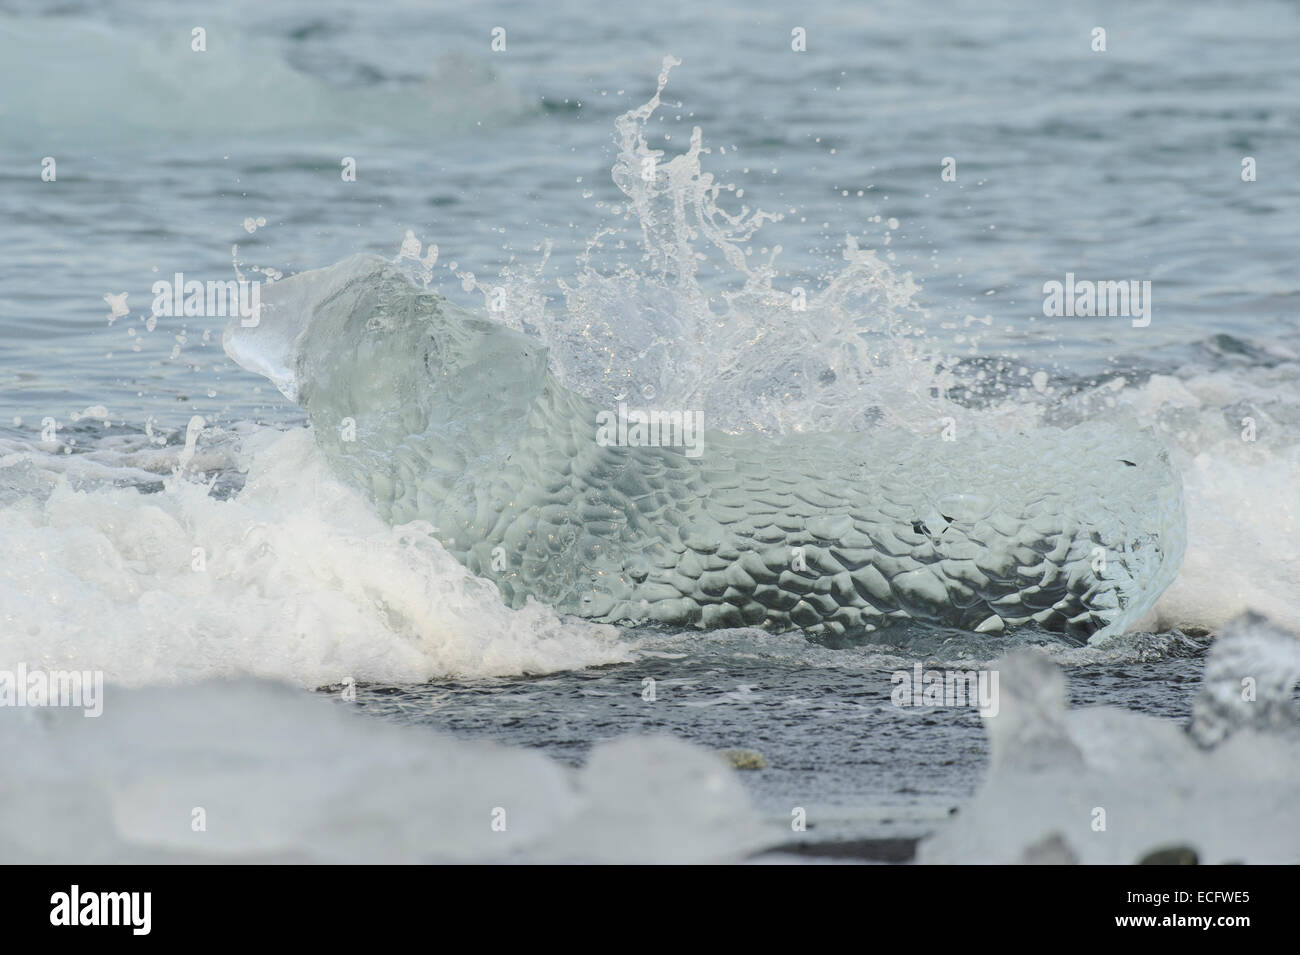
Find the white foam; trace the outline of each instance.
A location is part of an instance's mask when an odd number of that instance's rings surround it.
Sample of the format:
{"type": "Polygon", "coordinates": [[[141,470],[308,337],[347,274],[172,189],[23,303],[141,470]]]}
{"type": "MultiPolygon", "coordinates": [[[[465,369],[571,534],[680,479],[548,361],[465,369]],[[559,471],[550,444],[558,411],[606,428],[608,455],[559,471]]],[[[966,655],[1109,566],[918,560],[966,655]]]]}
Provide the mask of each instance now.
{"type": "Polygon", "coordinates": [[[237,453],[250,469],[243,491],[228,500],[216,500],[203,484],[178,476],[168,477],[162,493],[142,494],[133,487],[102,486],[77,491],[66,475],[44,470],[46,462],[69,457],[36,453],[6,455],[7,477],[26,472],[25,493],[0,511],[0,662],[105,671],[109,680],[130,684],[165,683],[219,675],[252,674],[315,687],[345,680],[419,682],[434,678],[555,671],[627,660],[630,652],[612,628],[564,618],[537,603],[510,611],[492,584],[474,578],[419,525],[387,527],[359,495],[330,476],[308,431],[253,431],[237,453]]]}
{"type": "Polygon", "coordinates": [[[1228,444],[1216,451],[1202,452],[1183,467],[1189,544],[1179,576],[1157,605],[1158,624],[1164,628],[1186,622],[1216,630],[1236,615],[1247,610],[1258,611],[1290,627],[1300,629],[1300,453],[1300,447],[1279,450],[1274,454],[1260,453],[1228,444]]]}
{"type": "Polygon", "coordinates": [[[1292,629],[1300,630],[1300,440],[1300,394],[1295,387],[1295,365],[1273,369],[1225,370],[1178,379],[1155,375],[1144,386],[1125,390],[1140,419],[1159,428],[1172,446],[1183,477],[1188,544],[1180,574],[1156,606],[1154,625],[1164,628],[1188,623],[1217,630],[1241,612],[1255,610],[1292,629]],[[1242,422],[1247,416],[1254,420],[1255,432],[1250,436],[1242,422]]]}

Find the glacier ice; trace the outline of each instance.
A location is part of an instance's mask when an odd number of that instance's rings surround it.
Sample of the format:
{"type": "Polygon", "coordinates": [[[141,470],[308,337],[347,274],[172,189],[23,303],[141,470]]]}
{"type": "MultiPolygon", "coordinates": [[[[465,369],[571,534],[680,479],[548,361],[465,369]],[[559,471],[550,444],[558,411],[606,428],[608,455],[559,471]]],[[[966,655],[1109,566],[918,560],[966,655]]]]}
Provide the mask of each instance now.
{"type": "Polygon", "coordinates": [[[232,359],[269,379],[306,410],[318,442],[338,472],[367,493],[382,516],[395,524],[430,521],[444,547],[475,574],[493,580],[512,607],[531,595],[567,613],[609,623],[704,627],[756,626],[830,636],[864,634],[907,621],[994,633],[1030,623],[1083,640],[1120,632],[1140,619],[1176,574],[1185,544],[1181,481],[1163,446],[1152,435],[1099,421],[1011,434],[966,434],[952,440],[889,429],[850,434],[800,433],[776,437],[707,431],[700,455],[683,447],[611,446],[597,439],[602,409],[556,380],[537,341],[414,285],[392,263],[360,254],[328,268],[302,273],[265,288],[259,325],[231,321],[223,342],[232,359]]]}

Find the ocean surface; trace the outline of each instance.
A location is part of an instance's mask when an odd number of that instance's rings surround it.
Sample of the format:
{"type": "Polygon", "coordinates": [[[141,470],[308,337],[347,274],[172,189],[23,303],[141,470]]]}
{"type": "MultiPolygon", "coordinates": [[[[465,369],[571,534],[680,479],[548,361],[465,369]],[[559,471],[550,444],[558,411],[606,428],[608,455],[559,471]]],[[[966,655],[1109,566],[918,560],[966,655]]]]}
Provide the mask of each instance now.
{"type": "MultiPolygon", "coordinates": [[[[1213,637],[1246,611],[1300,633],[1300,180],[1300,8],[1291,3],[871,3],[669,3],[630,5],[416,2],[4,2],[0,5],[0,665],[103,671],[107,684],[101,733],[122,745],[100,778],[112,821],[82,839],[104,860],[209,852],[124,807],[114,773],[130,771],[136,801],[240,798],[229,775],[258,765],[266,802],[290,786],[301,801],[320,782],[310,767],[278,777],[279,759],[316,731],[302,700],[353,709],[352,722],[447,736],[445,773],[478,781],[440,791],[422,809],[455,815],[470,790],[494,808],[493,783],[534,771],[613,811],[582,840],[528,843],[506,859],[912,859],[914,843],[958,818],[989,772],[989,742],[974,707],[892,705],[893,674],[913,667],[977,669],[1030,644],[1064,667],[1071,709],[1113,706],[1181,726],[1190,719],[1213,637]],[[707,381],[710,427],[760,434],[895,427],[1030,431],[1099,420],[1153,429],[1182,474],[1188,540],[1179,576],[1134,632],[1086,647],[1032,629],[1006,638],[949,631],[851,646],[749,629],[683,633],[593,625],[535,604],[514,610],[417,529],[390,527],[327,466],[297,405],[223,353],[224,315],[154,315],[155,281],[276,280],[359,253],[379,254],[456,303],[497,317],[544,342],[565,385],[601,402],[684,403],[707,381]],[[1046,315],[1044,282],[1150,282],[1150,320],[1046,315]],[[657,778],[722,794],[718,819],[751,813],[752,828],[723,833],[696,801],[638,841],[638,806],[657,778]],[[238,696],[230,744],[165,736],[225,688],[238,696]],[[703,750],[755,750],[765,766],[712,777],[694,750],[628,750],[644,734],[668,734],[703,750]],[[637,186],[627,158],[651,151],[672,174],[654,189],[637,186]],[[810,310],[775,314],[765,303],[803,294],[810,310]],[[258,680],[296,687],[286,701],[258,680]]],[[[321,832],[353,832],[342,794],[299,842],[272,839],[275,819],[211,850],[215,857],[312,859],[321,832]]],[[[57,781],[80,724],[2,712],[3,740],[57,781]]],[[[0,846],[61,820],[0,788],[0,846]]],[[[415,858],[497,858],[476,844],[437,844],[415,858]]],[[[396,841],[420,839],[392,803],[384,817],[396,841]]],[[[34,860],[77,857],[54,842],[27,846],[34,860]]],[[[341,757],[336,771],[363,779],[376,767],[341,757]]],[[[414,808],[422,791],[410,780],[392,786],[414,808]]],[[[354,858],[390,858],[359,839],[354,858]]]]}

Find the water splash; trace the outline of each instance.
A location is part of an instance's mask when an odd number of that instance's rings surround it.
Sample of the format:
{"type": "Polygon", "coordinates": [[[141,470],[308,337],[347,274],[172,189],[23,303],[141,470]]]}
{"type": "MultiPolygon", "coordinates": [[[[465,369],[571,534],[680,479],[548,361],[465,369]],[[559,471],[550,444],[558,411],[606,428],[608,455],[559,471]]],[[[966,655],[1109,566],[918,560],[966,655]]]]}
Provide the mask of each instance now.
{"type": "MultiPolygon", "coordinates": [[[[923,334],[929,315],[915,302],[920,286],[850,235],[844,238],[843,266],[814,288],[778,285],[780,245],[754,250],[759,230],[783,217],[743,203],[743,188],[718,180],[704,165],[711,151],[696,125],[685,151],[672,156],[651,145],[649,131],[677,57],[666,56],[653,97],[615,120],[613,180],[625,201],[606,204],[612,218],[589,239],[574,276],[554,277],[547,243],[537,265],[510,264],[495,283],[459,272],[466,289],[479,291],[496,319],[538,337],[548,348],[553,371],[565,386],[605,407],[624,399],[660,408],[702,409],[709,428],[777,434],[810,431],[863,431],[883,423],[933,435],[948,421],[972,422],[975,412],[949,399],[955,362],[923,334]]],[[[983,415],[982,426],[1008,421],[1023,426],[1037,415],[1026,405],[983,415]]]]}

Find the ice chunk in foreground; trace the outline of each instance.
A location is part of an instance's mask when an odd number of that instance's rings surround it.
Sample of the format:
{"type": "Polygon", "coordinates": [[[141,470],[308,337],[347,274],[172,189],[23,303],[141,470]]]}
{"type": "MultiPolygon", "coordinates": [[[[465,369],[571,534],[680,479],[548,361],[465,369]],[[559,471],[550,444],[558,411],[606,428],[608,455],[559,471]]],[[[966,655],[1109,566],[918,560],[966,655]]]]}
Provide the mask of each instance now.
{"type": "Polygon", "coordinates": [[[1001,698],[998,715],[988,720],[991,754],[989,775],[979,792],[951,823],[919,846],[918,861],[929,863],[1008,863],[1070,858],[1089,864],[1131,864],[1160,849],[1190,848],[1202,863],[1300,864],[1300,828],[1296,824],[1296,807],[1300,802],[1300,733],[1292,693],[1300,671],[1300,638],[1249,614],[1233,623],[1212,647],[1191,728],[1112,706],[1067,711],[1063,673],[1041,653],[1021,651],[999,661],[1001,698]]]}
{"type": "Polygon", "coordinates": [[[24,770],[0,779],[0,857],[9,863],[286,862],[321,863],[380,863],[545,861],[685,863],[739,860],[763,841],[743,789],[720,757],[669,737],[630,738],[596,745],[584,770],[574,772],[533,751],[444,737],[422,727],[392,725],[347,711],[344,705],[277,684],[248,681],[141,690],[107,687],[102,717],[87,720],[78,709],[0,709],[0,753],[24,770]]]}

